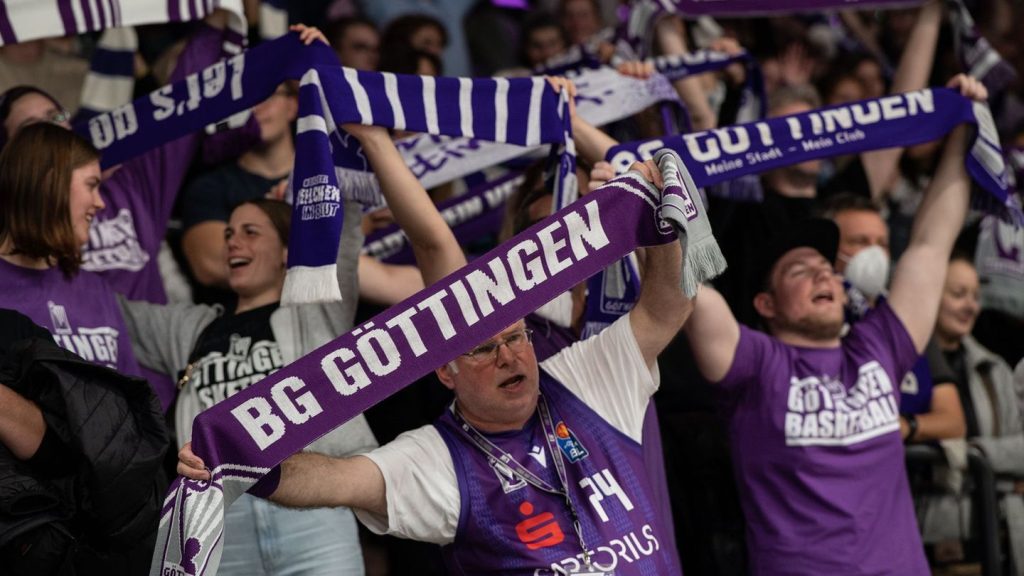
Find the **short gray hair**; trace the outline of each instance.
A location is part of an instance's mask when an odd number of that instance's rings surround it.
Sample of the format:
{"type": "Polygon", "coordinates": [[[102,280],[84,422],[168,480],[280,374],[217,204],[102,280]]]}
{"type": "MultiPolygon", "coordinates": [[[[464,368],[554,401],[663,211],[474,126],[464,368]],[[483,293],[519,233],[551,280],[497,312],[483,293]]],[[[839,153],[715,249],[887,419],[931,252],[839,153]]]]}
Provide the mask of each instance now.
{"type": "Polygon", "coordinates": [[[769,96],[768,103],[769,116],[774,111],[794,103],[803,103],[814,109],[822,107],[821,97],[817,90],[810,84],[797,84],[779,87],[769,96]]]}

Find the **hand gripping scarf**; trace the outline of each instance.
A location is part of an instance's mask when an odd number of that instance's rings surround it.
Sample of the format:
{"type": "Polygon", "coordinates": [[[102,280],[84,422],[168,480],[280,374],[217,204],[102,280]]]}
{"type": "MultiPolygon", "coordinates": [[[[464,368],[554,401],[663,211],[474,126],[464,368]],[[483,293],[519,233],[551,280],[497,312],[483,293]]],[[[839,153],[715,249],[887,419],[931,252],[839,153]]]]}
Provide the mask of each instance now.
{"type": "Polygon", "coordinates": [[[568,96],[555,94],[543,78],[497,79],[438,78],[355,71],[338,66],[333,50],[319,43],[304,47],[293,33],[209,67],[113,111],[93,117],[84,128],[94,144],[103,152],[103,165],[112,165],[249,108],[268,97],[283,80],[302,78],[296,173],[293,179],[296,200],[288,268],[300,271],[288,277],[283,303],[339,298],[332,269],[342,220],[341,198],[372,199],[375,192],[350,181],[353,173],[363,174],[370,169],[355,141],[337,130],[337,124],[349,122],[380,125],[398,129],[499,141],[526,147],[548,143],[561,144],[559,187],[570,201],[575,191],[570,123],[566,109],[568,96]]]}
{"type": "Polygon", "coordinates": [[[361,155],[352,159],[351,148],[338,145],[344,137],[335,127],[346,122],[381,125],[401,130],[463,136],[535,147],[545,141],[562,144],[553,150],[557,162],[555,193],[566,205],[576,198],[575,153],[572,143],[567,94],[555,95],[544,78],[516,79],[485,79],[441,78],[360,72],[350,69],[321,67],[307,72],[302,80],[293,182],[294,200],[293,231],[290,246],[299,246],[299,252],[289,251],[289,268],[282,303],[340,299],[334,267],[336,247],[341,231],[341,196],[350,197],[372,205],[374,198],[359,197],[365,187],[340,188],[334,165],[358,163],[362,170],[369,171],[369,164],[361,155]]]}
{"type": "MultiPolygon", "coordinates": [[[[634,113],[659,101],[676,100],[676,95],[669,81],[684,77],[722,69],[735,62],[753,63],[746,53],[734,56],[712,51],[702,51],[679,57],[664,57],[652,60],[659,73],[645,81],[624,76],[595,62],[577,61],[539,72],[572,77],[577,86],[577,113],[592,124],[602,125],[634,113]]],[[[398,142],[397,146],[416,177],[428,188],[474,171],[503,162],[523,153],[521,149],[467,139],[442,140],[435,137],[418,135],[398,142]],[[508,154],[493,154],[499,147],[508,154]]],[[[502,223],[501,207],[522,180],[520,170],[474,187],[466,194],[442,203],[438,207],[460,242],[464,244],[487,234],[497,233],[502,223]]],[[[364,253],[393,264],[408,264],[414,261],[406,238],[397,225],[391,225],[367,236],[364,253]]],[[[749,97],[744,96],[745,108],[754,119],[762,116],[763,94],[757,77],[749,82],[749,97]]]]}
{"type": "Polygon", "coordinates": [[[697,191],[689,186],[683,163],[670,152],[657,156],[666,186],[662,194],[636,173],[627,173],[536,224],[480,258],[369,321],[197,416],[193,428],[193,449],[212,470],[210,483],[179,478],[172,485],[163,508],[151,575],[214,575],[221,553],[224,509],[247,489],[267,495],[277,487],[274,473],[255,486],[284,459],[434,368],[444,364],[639,246],[664,244],[678,238],[684,247],[684,286],[691,297],[695,285],[720,273],[724,266],[697,191]]]}
{"type": "Polygon", "coordinates": [[[664,146],[679,152],[698,188],[814,159],[892,147],[906,147],[943,137],[961,123],[975,124],[978,130],[965,156],[966,170],[984,192],[973,196],[974,206],[1019,223],[1024,223],[1024,216],[1012,193],[1012,187],[991,113],[985,104],[974,102],[947,88],[934,88],[813,110],[808,112],[678,136],[623,144],[612,148],[605,157],[620,171],[636,160],[650,157],[651,151],[664,146]]]}
{"type": "MultiPolygon", "coordinates": [[[[135,85],[135,54],[138,50],[138,39],[136,29],[131,26],[105,28],[91,57],[90,69],[83,83],[79,110],[75,114],[74,123],[83,122],[100,113],[112,110],[131,101],[135,85]]],[[[262,40],[276,39],[288,32],[287,10],[283,0],[263,0],[260,4],[259,30],[262,40]]],[[[226,37],[222,56],[229,57],[240,52],[247,43],[243,32],[247,27],[242,13],[232,12],[231,32],[226,37]]],[[[202,6],[194,11],[179,11],[176,17],[182,21],[206,17],[206,7],[202,6]]],[[[165,13],[169,22],[172,15],[157,3],[151,3],[154,14],[145,20],[155,24],[165,13]]],[[[221,3],[225,9],[236,10],[232,3],[221,3]]],[[[117,19],[111,18],[103,24],[114,26],[117,19]]],[[[214,128],[208,127],[208,131],[212,132],[214,128]]]]}
{"type": "MultiPolygon", "coordinates": [[[[543,147],[527,148],[520,146],[491,142],[477,138],[449,138],[421,134],[398,141],[396,145],[411,170],[425,188],[430,188],[523,156],[543,155],[543,147]]],[[[572,76],[577,88],[577,114],[593,125],[601,126],[634,114],[657,102],[677,100],[677,96],[670,83],[660,74],[644,80],[627,77],[610,68],[606,68],[586,70],[572,76]]],[[[339,179],[350,181],[351,185],[373,190],[378,186],[375,176],[354,169],[346,171],[339,166],[339,179]]]]}
{"type": "MultiPolygon", "coordinates": [[[[979,133],[966,159],[969,172],[988,194],[975,196],[975,205],[1017,222],[1023,222],[1019,205],[1012,195],[1006,168],[996,151],[999,144],[986,106],[972,102],[948,89],[923,91],[812,111],[807,113],[680,136],[624,144],[611,149],[606,157],[620,172],[633,161],[650,157],[650,151],[665,146],[680,153],[691,172],[698,188],[725,183],[718,191],[737,200],[750,200],[749,184],[761,172],[807,160],[893,146],[908,146],[940,137],[963,121],[979,124],[979,133]],[[928,129],[920,129],[921,122],[928,123],[928,129]]],[[[631,308],[638,292],[636,275],[623,260],[603,275],[588,280],[588,297],[584,335],[597,333],[631,308]]]]}

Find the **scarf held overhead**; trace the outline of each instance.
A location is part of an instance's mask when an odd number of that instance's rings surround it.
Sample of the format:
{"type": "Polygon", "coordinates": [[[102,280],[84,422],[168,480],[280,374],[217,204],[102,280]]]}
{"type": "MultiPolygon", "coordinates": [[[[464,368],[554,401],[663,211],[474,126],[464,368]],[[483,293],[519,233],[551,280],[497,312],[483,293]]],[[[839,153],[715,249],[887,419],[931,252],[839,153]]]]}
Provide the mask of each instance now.
{"type": "Polygon", "coordinates": [[[233,34],[228,40],[234,47],[234,54],[241,50],[247,31],[241,0],[206,0],[198,1],[166,0],[1,0],[0,5],[0,46],[39,39],[68,36],[116,28],[172,22],[184,22],[203,19],[220,7],[232,14],[228,24],[233,34]]]}
{"type": "Polygon", "coordinates": [[[715,1],[701,0],[634,0],[630,10],[634,10],[637,4],[646,4],[665,12],[683,14],[689,16],[705,15],[736,16],[747,16],[804,12],[818,12],[827,10],[866,9],[891,9],[921,4],[924,0],[719,0],[715,1]]]}
{"type": "Polygon", "coordinates": [[[250,107],[265,99],[286,79],[302,78],[296,172],[293,178],[295,215],[289,254],[289,273],[282,301],[294,303],[340,298],[332,269],[342,220],[341,197],[375,203],[376,189],[345,184],[355,170],[361,175],[371,169],[355,141],[336,129],[342,123],[370,124],[437,135],[460,136],[527,146],[554,143],[562,145],[558,186],[568,204],[575,194],[570,120],[567,111],[567,94],[557,95],[543,78],[494,79],[438,78],[358,71],[340,67],[331,48],[319,43],[303,47],[294,33],[214,65],[125,106],[89,119],[87,127],[92,141],[103,153],[103,165],[112,165],[250,107]],[[336,167],[345,167],[339,180],[336,167]]]}
{"type": "MultiPolygon", "coordinates": [[[[685,242],[688,231],[707,219],[700,206],[685,215],[668,207],[665,211],[672,225],[657,218],[663,195],[635,173],[629,172],[510,239],[477,260],[335,340],[200,414],[193,426],[193,449],[211,469],[211,482],[176,479],[165,501],[151,574],[213,575],[220,558],[224,510],[242,493],[251,488],[284,459],[421,376],[482,341],[641,245],[665,244],[677,238],[706,253],[715,241],[708,236],[697,242],[685,242]]],[[[696,282],[716,275],[722,266],[707,266],[704,257],[693,258],[687,249],[684,268],[696,282]]],[[[696,196],[696,191],[666,186],[664,198],[674,197],[673,205],[695,206],[687,200],[696,196]]],[[[682,182],[667,171],[679,169],[680,163],[662,161],[666,182],[682,182]]],[[[274,475],[255,488],[264,494],[274,491],[274,475]]]]}
{"type": "MultiPolygon", "coordinates": [[[[657,102],[674,100],[676,96],[669,82],[679,78],[719,70],[738,62],[750,65],[754,62],[746,53],[735,56],[713,51],[700,51],[678,57],[661,57],[652,61],[659,73],[645,81],[624,76],[607,67],[579,61],[545,72],[557,75],[562,74],[573,78],[577,86],[577,113],[592,124],[599,126],[632,114],[657,102]]],[[[469,139],[448,139],[425,135],[417,135],[397,142],[398,149],[414,174],[427,189],[456,178],[511,159],[523,153],[521,149],[469,139]]],[[[438,207],[458,239],[463,244],[499,230],[502,218],[499,210],[521,179],[508,176],[473,188],[466,194],[442,203],[438,207]]],[[[389,263],[406,264],[413,262],[412,252],[404,235],[396,224],[369,234],[363,252],[389,263]]],[[[744,106],[753,120],[763,116],[763,89],[752,75],[748,81],[750,96],[744,95],[744,106]]]]}
{"type": "MultiPolygon", "coordinates": [[[[277,83],[285,79],[300,79],[308,68],[305,63],[326,66],[336,65],[336,59],[327,47],[314,45],[304,49],[290,35],[212,66],[179,85],[164,88],[127,106],[99,116],[78,129],[102,151],[104,167],[117,164],[202,127],[216,124],[228,115],[244,111],[270,95],[277,83]],[[157,121],[153,121],[152,114],[159,114],[157,121]]],[[[478,136],[474,138],[419,134],[397,142],[399,150],[411,170],[427,189],[540,149],[484,140],[478,136]]],[[[577,113],[593,125],[601,126],[633,114],[657,102],[678,99],[668,79],[659,74],[645,80],[626,77],[607,67],[583,72],[574,79],[577,86],[577,113]]],[[[377,178],[365,170],[365,161],[356,141],[345,138],[331,138],[339,188],[343,196],[366,199],[379,198],[377,178]]],[[[485,113],[494,114],[493,105],[473,98],[471,107],[483,107],[485,113]]]]}
{"type": "Polygon", "coordinates": [[[977,125],[977,133],[966,155],[965,162],[969,174],[985,193],[974,195],[974,205],[1019,223],[1024,223],[1024,216],[1012,192],[1012,187],[994,123],[987,105],[969,100],[947,87],[923,90],[818,109],[802,113],[678,136],[621,144],[610,149],[605,158],[620,172],[634,161],[649,158],[655,150],[666,147],[678,152],[699,188],[809,160],[886,148],[911,146],[943,137],[962,122],[977,125]]]}

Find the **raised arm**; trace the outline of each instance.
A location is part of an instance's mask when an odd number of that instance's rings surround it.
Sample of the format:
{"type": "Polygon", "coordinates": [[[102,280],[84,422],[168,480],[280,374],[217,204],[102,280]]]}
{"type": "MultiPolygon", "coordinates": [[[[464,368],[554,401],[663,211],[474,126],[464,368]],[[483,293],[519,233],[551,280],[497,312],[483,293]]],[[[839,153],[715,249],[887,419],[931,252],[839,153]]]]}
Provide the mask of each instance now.
{"type": "Polygon", "coordinates": [[[380,183],[382,192],[395,219],[409,239],[422,274],[425,285],[429,285],[465,265],[466,258],[453,234],[422,186],[408,168],[385,129],[380,127],[346,124],[343,128],[358,139],[380,183]]]}
{"type": "MultiPolygon", "coordinates": [[[[930,0],[919,10],[916,22],[905,47],[894,75],[890,93],[895,94],[922,89],[927,86],[931,72],[943,14],[942,2],[938,0],[930,0]]],[[[871,197],[877,199],[888,190],[896,174],[904,148],[889,148],[863,153],[862,160],[870,189],[871,197]]]]}
{"type": "MultiPolygon", "coordinates": [[[[709,103],[705,88],[705,82],[707,78],[703,75],[691,75],[674,80],[672,84],[683,103],[690,118],[691,128],[694,131],[708,130],[717,127],[717,118],[709,103]]],[[[681,18],[674,16],[668,16],[660,19],[656,25],[656,39],[663,54],[668,56],[685,55],[688,51],[685,34],[685,28],[681,18]]]]}
{"type": "MultiPolygon", "coordinates": [[[[692,302],[682,292],[682,250],[679,242],[671,242],[662,246],[645,247],[641,274],[642,280],[640,296],[629,315],[632,331],[647,364],[652,366],[660,353],[676,335],[692,312],[692,302]]],[[[660,172],[652,160],[644,163],[635,163],[631,168],[639,171],[659,188],[663,187],[660,172]]]]}
{"type": "Polygon", "coordinates": [[[716,383],[723,379],[733,364],[739,341],[740,332],[739,325],[727,303],[720,293],[705,284],[700,289],[694,301],[694,309],[684,327],[698,367],[701,373],[709,382],[716,383]]]}
{"type": "MultiPolygon", "coordinates": [[[[967,144],[967,127],[959,126],[951,134],[947,140],[938,169],[926,192],[914,221],[909,245],[894,269],[889,301],[892,308],[907,329],[919,354],[923,352],[934,327],[949,257],[967,213],[970,189],[970,183],[964,162],[965,151],[967,144]]],[[[950,86],[960,88],[962,94],[976,100],[983,100],[988,96],[980,81],[963,75],[959,75],[950,82],[950,86]]]]}
{"type": "Polygon", "coordinates": [[[372,256],[360,254],[358,263],[359,269],[359,296],[366,301],[383,306],[390,306],[396,304],[422,290],[425,286],[421,272],[416,266],[384,263],[372,256]]]}
{"type": "Polygon", "coordinates": [[[581,160],[592,166],[604,160],[605,155],[610,148],[618,144],[616,140],[598,128],[588,123],[577,114],[573,114],[572,122],[573,128],[573,135],[578,155],[581,160]]]}

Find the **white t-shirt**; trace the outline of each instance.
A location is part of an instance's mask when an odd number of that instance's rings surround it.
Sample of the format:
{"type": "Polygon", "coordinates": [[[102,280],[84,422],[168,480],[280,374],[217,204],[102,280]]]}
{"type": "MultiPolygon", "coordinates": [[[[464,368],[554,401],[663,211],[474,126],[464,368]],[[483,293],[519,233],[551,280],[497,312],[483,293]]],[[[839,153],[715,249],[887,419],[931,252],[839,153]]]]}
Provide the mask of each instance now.
{"type": "MultiPolygon", "coordinates": [[[[385,518],[363,510],[356,510],[357,516],[371,531],[444,545],[454,541],[460,513],[460,495],[453,463],[446,444],[434,426],[429,425],[404,433],[393,441],[367,454],[382,472],[386,487],[388,514],[385,518]]],[[[659,381],[658,365],[646,366],[626,314],[594,338],[579,342],[541,363],[541,367],[573,393],[610,424],[640,443],[644,417],[652,394],[657,390],[659,381]]]]}

